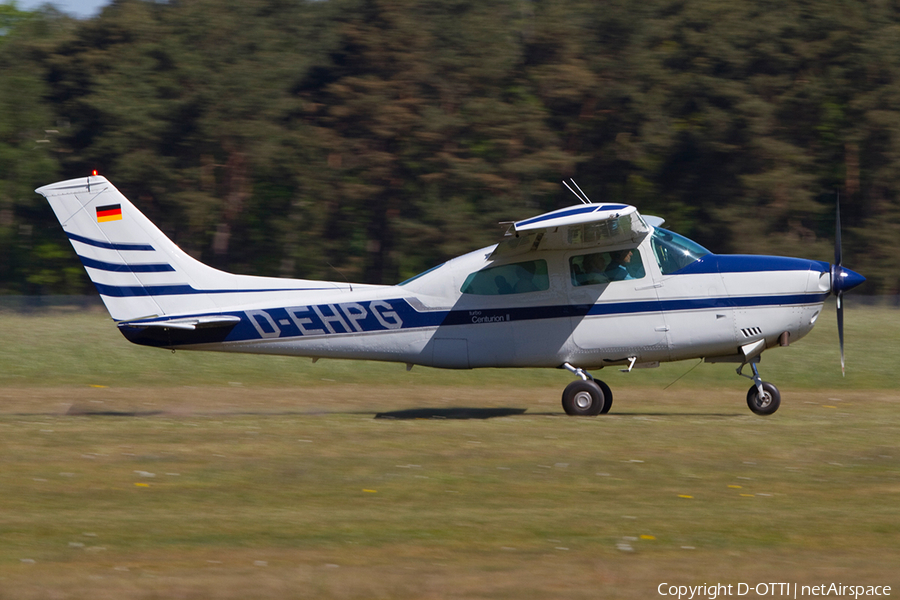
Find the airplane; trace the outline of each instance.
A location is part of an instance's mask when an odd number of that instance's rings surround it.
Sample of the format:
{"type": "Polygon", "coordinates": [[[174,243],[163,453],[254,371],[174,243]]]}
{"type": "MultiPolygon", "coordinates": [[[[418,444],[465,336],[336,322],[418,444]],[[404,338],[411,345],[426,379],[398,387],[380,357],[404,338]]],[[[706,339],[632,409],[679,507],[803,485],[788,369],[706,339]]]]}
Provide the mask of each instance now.
{"type": "Polygon", "coordinates": [[[614,398],[610,387],[590,371],[621,365],[624,371],[688,359],[738,364],[737,374],[753,381],[746,397],[749,409],[759,415],[771,415],[780,407],[781,395],[775,385],[762,380],[757,366],[763,351],[796,342],[812,330],[830,293],[835,295],[843,372],[843,293],[866,281],[864,277],[842,266],[839,200],[834,263],[788,257],[715,254],[680,234],[664,229],[661,217],[642,216],[633,205],[592,202],[573,181],[580,204],[513,222],[498,243],[452,259],[394,286],[230,274],[207,266],[182,251],[103,176],[93,175],[59,182],[35,190],[47,199],[121,334],[135,344],[171,349],[255,353],[320,358],[377,360],[450,369],[547,367],[567,369],[575,378],[562,393],[563,410],[574,417],[607,414],[614,398]],[[742,373],[748,364],[753,375],[742,373]]]}

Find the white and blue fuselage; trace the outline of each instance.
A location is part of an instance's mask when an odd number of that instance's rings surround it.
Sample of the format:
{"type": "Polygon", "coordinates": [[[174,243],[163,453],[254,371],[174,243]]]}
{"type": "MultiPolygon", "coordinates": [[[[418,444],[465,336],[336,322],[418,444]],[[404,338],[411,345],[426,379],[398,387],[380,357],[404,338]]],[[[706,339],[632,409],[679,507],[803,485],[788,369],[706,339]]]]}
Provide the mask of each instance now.
{"type": "MultiPolygon", "coordinates": [[[[134,343],[165,348],[277,354],[318,358],[365,359],[456,369],[487,367],[566,367],[585,378],[584,369],[614,365],[644,366],[692,358],[750,363],[765,349],[798,341],[812,329],[833,286],[831,264],[813,260],[768,256],[717,255],[659,226],[660,218],[642,218],[632,206],[584,204],[515,223],[500,244],[460,256],[399,285],[382,286],[233,275],[204,266],[180,250],[104,178],[95,176],[50,185],[36,190],[48,198],[74,248],[123,334],[134,343]]],[[[863,279],[844,269],[845,290],[863,279]]]]}
{"type": "MultiPolygon", "coordinates": [[[[600,284],[575,286],[569,267],[569,259],[580,252],[549,251],[532,253],[528,259],[547,261],[548,289],[502,294],[472,294],[460,292],[467,277],[484,269],[522,262],[518,257],[491,260],[492,246],[455,259],[398,286],[345,286],[324,290],[296,289],[297,303],[263,301],[221,313],[240,319],[228,332],[206,329],[207,336],[197,339],[203,329],[172,331],[120,325],[125,336],[135,343],[174,348],[254,352],[323,358],[370,359],[449,368],[506,367],[557,367],[566,362],[586,368],[625,363],[634,356],[643,364],[703,357],[737,356],[745,344],[764,339],[766,348],[778,345],[786,331],[793,342],[810,332],[830,291],[829,263],[795,258],[707,254],[664,276],[653,251],[654,236],[649,236],[636,250],[644,259],[644,276],[600,284]]],[[[174,295],[229,294],[228,290],[177,289],[160,291],[174,295]]],[[[122,287],[106,290],[110,293],[130,293],[122,287]]]]}

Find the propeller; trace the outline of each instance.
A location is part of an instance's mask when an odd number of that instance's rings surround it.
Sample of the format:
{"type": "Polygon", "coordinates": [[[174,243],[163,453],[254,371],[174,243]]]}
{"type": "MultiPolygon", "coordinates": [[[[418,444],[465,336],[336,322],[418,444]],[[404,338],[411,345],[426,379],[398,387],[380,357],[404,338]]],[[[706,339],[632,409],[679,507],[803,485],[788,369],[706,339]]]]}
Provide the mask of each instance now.
{"type": "Polygon", "coordinates": [[[842,376],[845,376],[844,336],[843,331],[843,293],[859,285],[866,280],[863,276],[851,270],[842,267],[842,252],[840,206],[840,198],[838,193],[836,205],[835,260],[831,267],[832,293],[836,296],[837,320],[841,360],[842,376]]]}

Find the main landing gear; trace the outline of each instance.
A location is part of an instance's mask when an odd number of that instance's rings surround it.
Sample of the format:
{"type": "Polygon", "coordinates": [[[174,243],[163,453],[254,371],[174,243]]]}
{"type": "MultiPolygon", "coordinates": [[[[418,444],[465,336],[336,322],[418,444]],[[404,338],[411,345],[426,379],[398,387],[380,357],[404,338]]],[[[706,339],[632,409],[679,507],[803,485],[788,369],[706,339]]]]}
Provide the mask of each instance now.
{"type": "Polygon", "coordinates": [[[562,395],[562,406],[567,414],[573,416],[594,416],[608,413],[611,407],[613,399],[612,392],[607,384],[600,380],[594,379],[592,375],[584,370],[565,363],[563,367],[581,378],[572,382],[565,389],[562,395]]]}
{"type": "MultiPolygon", "coordinates": [[[[562,405],[565,412],[572,416],[595,416],[608,413],[612,405],[613,397],[612,392],[607,384],[595,378],[585,370],[566,363],[562,366],[580,378],[565,387],[562,396],[562,405]]],[[[779,389],[771,383],[762,381],[757,368],[758,358],[743,364],[737,370],[737,374],[752,380],[754,384],[747,392],[747,404],[751,411],[758,415],[765,416],[775,413],[779,408],[781,399],[779,389]],[[742,370],[748,363],[754,375],[743,374],[742,370]]]]}
{"type": "Polygon", "coordinates": [[[761,380],[757,367],[758,358],[749,363],[753,372],[753,376],[747,375],[742,373],[742,369],[747,363],[742,364],[737,370],[737,374],[755,381],[748,391],[747,398],[747,404],[751,411],[758,415],[765,416],[770,415],[777,411],[780,405],[780,393],[776,386],[770,383],[761,380]]]}

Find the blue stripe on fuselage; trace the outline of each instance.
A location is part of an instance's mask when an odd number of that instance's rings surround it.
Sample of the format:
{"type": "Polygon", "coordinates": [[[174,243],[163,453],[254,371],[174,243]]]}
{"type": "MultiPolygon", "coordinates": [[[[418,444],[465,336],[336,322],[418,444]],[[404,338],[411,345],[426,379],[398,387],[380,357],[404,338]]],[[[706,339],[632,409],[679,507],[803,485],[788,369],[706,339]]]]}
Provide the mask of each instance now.
{"type": "MultiPolygon", "coordinates": [[[[224,314],[240,317],[241,321],[220,341],[235,342],[251,340],[353,334],[466,325],[473,326],[547,319],[578,318],[593,316],[631,315],[654,312],[819,304],[828,297],[828,293],[686,299],[655,301],[615,302],[593,304],[498,308],[474,310],[454,310],[418,311],[405,299],[398,299],[297,306],[230,312],[224,314]]],[[[179,339],[167,338],[167,345],[193,344],[200,342],[189,332],[179,334],[179,339]]]]}
{"type": "Polygon", "coordinates": [[[132,297],[155,296],[212,294],[247,293],[280,292],[335,290],[333,287],[315,288],[283,288],[261,289],[197,289],[188,284],[155,285],[139,286],[122,286],[94,283],[100,295],[112,297],[132,297]]]}
{"type": "Polygon", "coordinates": [[[767,272],[780,271],[803,271],[830,272],[830,263],[806,259],[776,256],[750,255],[722,255],[710,254],[705,256],[669,275],[696,274],[767,272]]]}

